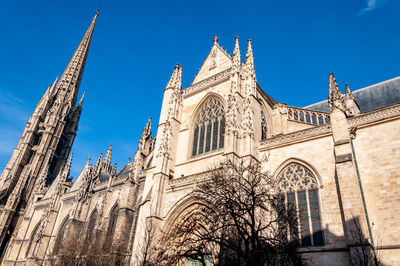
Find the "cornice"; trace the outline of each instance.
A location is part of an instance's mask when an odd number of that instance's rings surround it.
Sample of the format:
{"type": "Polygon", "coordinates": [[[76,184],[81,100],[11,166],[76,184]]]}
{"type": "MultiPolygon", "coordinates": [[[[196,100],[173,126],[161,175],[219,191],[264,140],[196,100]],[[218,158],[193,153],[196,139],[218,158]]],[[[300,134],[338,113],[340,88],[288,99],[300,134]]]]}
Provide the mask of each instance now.
{"type": "Polygon", "coordinates": [[[291,133],[283,135],[278,136],[264,140],[260,142],[260,149],[262,150],[266,148],[269,148],[286,144],[290,144],[290,143],[319,136],[326,134],[330,134],[332,131],[331,126],[330,124],[326,124],[324,125],[315,127],[298,131],[291,133]]]}
{"type": "Polygon", "coordinates": [[[400,104],[390,106],[386,108],[375,110],[368,113],[364,114],[348,119],[348,121],[349,127],[353,127],[360,126],[376,122],[390,118],[397,117],[395,116],[400,116],[400,104]]]}
{"type": "Polygon", "coordinates": [[[199,91],[199,90],[225,79],[231,76],[231,68],[229,68],[216,74],[210,77],[196,83],[182,90],[183,97],[187,97],[199,91]]]}

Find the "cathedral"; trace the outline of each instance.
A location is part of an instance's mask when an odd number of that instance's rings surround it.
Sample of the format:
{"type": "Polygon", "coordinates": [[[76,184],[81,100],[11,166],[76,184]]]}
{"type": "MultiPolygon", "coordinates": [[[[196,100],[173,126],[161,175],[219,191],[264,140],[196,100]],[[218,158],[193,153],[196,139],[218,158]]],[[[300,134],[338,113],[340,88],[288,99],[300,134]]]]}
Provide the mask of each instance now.
{"type": "Polygon", "coordinates": [[[251,39],[247,41],[246,55],[242,59],[237,36],[232,55],[223,50],[215,36],[210,51],[190,86],[182,89],[182,65],[176,65],[165,89],[160,86],[163,97],[158,126],[152,125],[150,118],[144,129],[134,158],[118,170],[111,160],[112,147],[91,162],[90,157],[77,178],[73,181],[69,174],[73,155],[70,151],[77,133],[84,98],[77,99],[78,92],[98,14],[96,13],[63,74],[48,87],[26,125],[17,145],[0,177],[0,244],[2,265],[46,265],[61,246],[66,237],[78,231],[80,238],[90,238],[95,232],[105,232],[110,238],[109,247],[117,246],[124,259],[123,264],[137,265],[139,252],[145,240],[146,228],[150,221],[160,232],[167,231],[197,203],[191,196],[194,184],[214,163],[230,156],[253,159],[277,179],[278,190],[297,207],[301,246],[298,251],[309,265],[352,265],[351,250],[356,244],[352,230],[352,220],[358,219],[375,252],[380,254],[383,265],[400,265],[400,112],[400,77],[352,91],[347,84],[340,90],[333,73],[328,74],[327,99],[304,107],[289,106],[274,99],[259,86],[255,70],[251,39]]]}

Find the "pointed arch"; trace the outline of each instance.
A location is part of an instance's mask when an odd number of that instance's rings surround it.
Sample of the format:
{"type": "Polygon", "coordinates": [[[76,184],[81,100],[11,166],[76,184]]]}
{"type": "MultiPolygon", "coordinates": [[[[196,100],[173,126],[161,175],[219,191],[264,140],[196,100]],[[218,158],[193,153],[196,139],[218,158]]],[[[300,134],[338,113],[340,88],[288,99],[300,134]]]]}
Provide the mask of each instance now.
{"type": "Polygon", "coordinates": [[[291,237],[299,238],[302,246],[317,246],[324,245],[324,237],[323,233],[319,191],[320,183],[317,174],[314,169],[308,166],[303,162],[297,159],[290,159],[280,166],[275,175],[277,183],[277,190],[283,197],[286,205],[290,208],[295,208],[298,216],[298,235],[292,235],[291,237]]]}
{"type": "Polygon", "coordinates": [[[194,210],[200,205],[204,205],[204,202],[202,202],[194,198],[192,193],[189,193],[177,201],[169,210],[165,217],[166,222],[164,226],[164,231],[166,236],[181,217],[189,213],[194,210]]]}
{"type": "Polygon", "coordinates": [[[188,150],[190,151],[189,158],[192,158],[220,150],[224,148],[225,124],[225,103],[223,99],[220,95],[213,93],[208,93],[202,100],[195,109],[191,118],[190,125],[190,147],[188,150]]]}
{"type": "Polygon", "coordinates": [[[113,235],[115,231],[116,223],[117,225],[119,211],[119,207],[118,203],[115,203],[113,207],[111,209],[109,215],[109,220],[107,232],[108,235],[113,235]]]}
{"type": "Polygon", "coordinates": [[[92,212],[87,223],[87,232],[89,233],[95,229],[97,220],[98,218],[98,212],[96,207],[92,212]]]}
{"type": "Polygon", "coordinates": [[[34,255],[34,251],[36,247],[35,243],[35,237],[40,227],[41,223],[41,221],[39,221],[35,226],[33,230],[32,231],[31,235],[29,239],[29,243],[26,252],[26,257],[29,257],[34,255]]]}
{"type": "Polygon", "coordinates": [[[60,228],[58,231],[55,244],[54,247],[54,253],[57,253],[60,249],[62,245],[62,242],[66,232],[68,231],[68,227],[69,223],[68,224],[69,219],[69,215],[67,215],[64,219],[59,228],[60,228]]]}
{"type": "Polygon", "coordinates": [[[281,163],[277,169],[275,170],[274,175],[274,176],[277,181],[279,173],[281,173],[283,169],[287,166],[292,163],[298,164],[303,166],[309,170],[310,170],[312,174],[316,179],[318,186],[318,188],[322,188],[323,187],[322,180],[316,168],[307,162],[301,159],[293,157],[287,159],[281,163]]]}

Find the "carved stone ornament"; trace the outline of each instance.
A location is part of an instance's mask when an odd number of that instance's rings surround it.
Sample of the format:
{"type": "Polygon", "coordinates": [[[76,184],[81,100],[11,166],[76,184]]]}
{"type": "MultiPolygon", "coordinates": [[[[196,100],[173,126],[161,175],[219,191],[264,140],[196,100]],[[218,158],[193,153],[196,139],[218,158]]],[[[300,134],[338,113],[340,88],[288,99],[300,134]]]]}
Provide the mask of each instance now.
{"type": "Polygon", "coordinates": [[[254,112],[251,105],[251,95],[249,89],[250,85],[246,83],[246,90],[247,94],[245,100],[244,98],[243,106],[244,112],[242,122],[242,131],[243,137],[245,137],[249,136],[254,139],[254,129],[253,124],[254,116],[254,112]]]}
{"type": "Polygon", "coordinates": [[[216,68],[217,66],[216,58],[217,54],[216,48],[215,46],[211,52],[211,59],[212,61],[209,69],[211,72],[211,70],[216,68]]]}
{"type": "Polygon", "coordinates": [[[83,177],[83,181],[76,196],[76,200],[80,202],[85,202],[92,192],[91,191],[91,187],[93,182],[92,173],[92,169],[90,168],[86,171],[83,177]]]}
{"type": "Polygon", "coordinates": [[[156,156],[157,158],[161,157],[170,158],[170,138],[172,133],[172,129],[170,120],[171,114],[171,110],[170,110],[167,121],[165,122],[164,129],[163,129],[161,142],[159,148],[159,150],[156,156]]]}
{"type": "Polygon", "coordinates": [[[281,172],[278,177],[278,188],[279,192],[286,192],[288,193],[301,190],[318,189],[318,184],[317,180],[312,172],[307,168],[300,164],[296,163],[291,163],[285,167],[281,172]]]}
{"type": "Polygon", "coordinates": [[[236,81],[232,81],[231,84],[231,88],[230,92],[228,96],[228,103],[226,116],[227,120],[227,129],[226,134],[229,135],[233,134],[231,135],[237,136],[239,135],[238,124],[237,126],[238,121],[239,111],[239,107],[236,90],[237,91],[236,81]]]}

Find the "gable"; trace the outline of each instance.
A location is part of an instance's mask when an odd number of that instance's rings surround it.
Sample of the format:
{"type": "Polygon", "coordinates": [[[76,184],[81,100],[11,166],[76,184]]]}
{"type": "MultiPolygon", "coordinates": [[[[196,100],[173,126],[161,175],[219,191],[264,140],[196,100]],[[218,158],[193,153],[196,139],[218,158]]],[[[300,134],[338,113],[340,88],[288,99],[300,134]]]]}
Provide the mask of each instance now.
{"type": "Polygon", "coordinates": [[[193,81],[192,84],[194,84],[207,78],[227,69],[231,67],[232,65],[232,60],[230,56],[217,44],[219,43],[214,43],[214,44],[193,81]]]}

